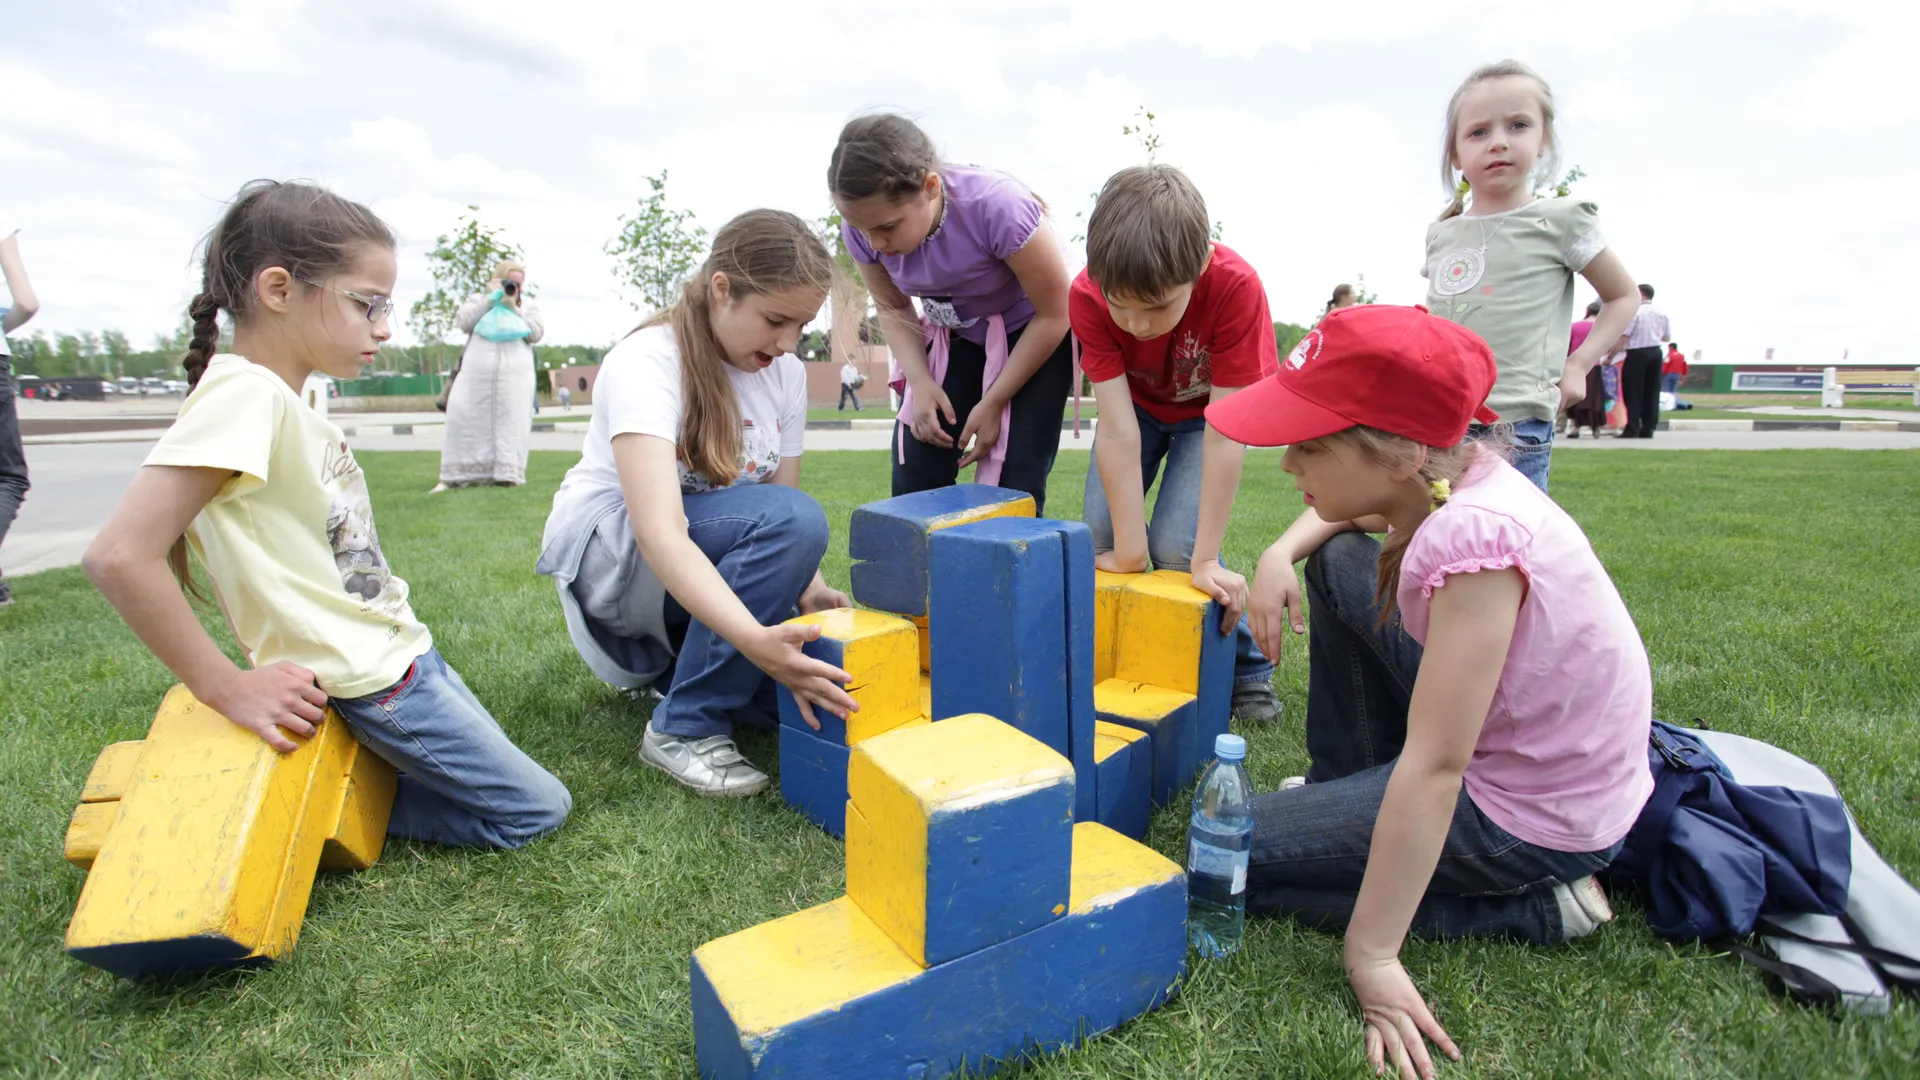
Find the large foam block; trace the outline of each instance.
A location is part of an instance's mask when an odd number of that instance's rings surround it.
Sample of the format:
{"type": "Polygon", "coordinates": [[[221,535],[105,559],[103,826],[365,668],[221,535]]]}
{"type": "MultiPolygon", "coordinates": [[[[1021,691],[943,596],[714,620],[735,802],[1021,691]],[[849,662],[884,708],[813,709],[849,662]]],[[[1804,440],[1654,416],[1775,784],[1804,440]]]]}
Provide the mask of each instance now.
{"type": "Polygon", "coordinates": [[[90,868],[66,936],[70,955],[126,977],[266,962],[288,953],[297,938],[315,874],[323,863],[352,869],[372,864],[382,849],[395,784],[392,768],[358,744],[344,720],[330,710],[315,734],[284,756],[177,686],[167,695],[144,741],[108,747],[90,776],[68,840],[68,859],[90,868]]]}
{"type": "Polygon", "coordinates": [[[846,816],[847,893],[917,965],[936,965],[1027,932],[1064,914],[1069,898],[1075,774],[1065,757],[992,717],[972,714],[874,737],[853,747],[847,778],[849,805],[846,816]]]}
{"type": "Polygon", "coordinates": [[[1192,587],[1189,573],[1162,570],[1133,577],[1122,594],[1117,614],[1115,678],[1176,690],[1195,696],[1195,744],[1210,751],[1214,737],[1229,730],[1234,659],[1234,637],[1219,631],[1221,608],[1209,596],[1192,587]]]}
{"type": "Polygon", "coordinates": [[[909,616],[923,616],[929,613],[930,536],[942,529],[1001,516],[1033,516],[1036,507],[1031,496],[1023,492],[977,484],[957,484],[948,487],[910,494],[862,506],[852,513],[849,535],[849,553],[854,562],[850,572],[854,598],[868,607],[909,616]]]}
{"type": "Polygon", "coordinates": [[[813,710],[822,728],[816,733],[805,723],[790,692],[783,686],[777,687],[779,717],[783,725],[798,728],[846,747],[873,735],[899,727],[924,712],[919,703],[919,634],[911,622],[884,613],[854,609],[832,609],[787,620],[790,624],[820,626],[820,637],[803,645],[803,653],[841,668],[853,677],[846,689],[861,707],[844,720],[825,710],[813,710]]]}
{"type": "Polygon", "coordinates": [[[1002,720],[1074,761],[1070,724],[1068,645],[1062,598],[1066,597],[1065,548],[1057,523],[1028,519],[1001,519],[952,528],[937,534],[932,544],[938,566],[933,578],[933,715],[939,718],[979,712],[1002,720]]]}
{"type": "Polygon", "coordinates": [[[1196,698],[1190,694],[1153,685],[1115,678],[1099,684],[1093,691],[1100,721],[1137,730],[1150,736],[1152,762],[1150,796],[1154,805],[1167,805],[1195,775],[1200,760],[1196,743],[1196,698]]]}
{"type": "Polygon", "coordinates": [[[691,977],[697,1064],[701,1076],[723,1080],[781,1077],[787,1080],[937,1080],[964,1070],[986,1076],[1002,1064],[1039,1057],[1107,1031],[1171,999],[1185,971],[1185,879],[1179,865],[1093,822],[1074,827],[1069,910],[1060,919],[1002,943],[923,970],[853,902],[844,898],[710,942],[693,954],[691,977]]]}
{"type": "Polygon", "coordinates": [[[1150,820],[1153,760],[1151,737],[1139,729],[1100,721],[1095,733],[1098,795],[1096,821],[1135,841],[1145,839],[1150,820]]]}

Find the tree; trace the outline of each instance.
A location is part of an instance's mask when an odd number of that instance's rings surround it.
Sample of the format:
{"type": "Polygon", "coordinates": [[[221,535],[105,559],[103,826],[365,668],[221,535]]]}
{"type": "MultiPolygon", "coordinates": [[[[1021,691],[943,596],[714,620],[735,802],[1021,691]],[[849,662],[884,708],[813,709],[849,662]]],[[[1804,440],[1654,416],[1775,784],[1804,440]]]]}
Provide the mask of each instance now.
{"type": "Polygon", "coordinates": [[[1554,197],[1568,197],[1571,193],[1573,185],[1587,176],[1584,169],[1576,165],[1569,169],[1562,179],[1552,187],[1554,197]]]}
{"type": "Polygon", "coordinates": [[[1283,359],[1290,354],[1298,343],[1309,331],[1309,327],[1285,322],[1275,322],[1273,326],[1279,354],[1283,359]]]}
{"type": "Polygon", "coordinates": [[[671,305],[705,253],[707,230],[693,223],[692,211],[668,209],[665,191],[668,172],[664,168],[658,176],[646,178],[653,192],[639,200],[638,210],[619,217],[619,230],[603,249],[616,260],[612,273],[623,289],[634,293],[628,302],[639,311],[659,310],[671,305]]]}
{"type": "MultiPolygon", "coordinates": [[[[1147,165],[1155,164],[1157,152],[1162,144],[1162,139],[1155,129],[1156,114],[1149,110],[1144,103],[1137,108],[1131,122],[1122,124],[1121,133],[1137,140],[1146,154],[1147,165]]],[[[1076,233],[1070,240],[1075,243],[1083,243],[1086,239],[1085,230],[1091,209],[1076,212],[1076,233]]],[[[1212,240],[1218,241],[1223,237],[1224,224],[1217,220],[1212,223],[1209,232],[1212,240]]],[[[1089,204],[1097,204],[1098,191],[1089,195],[1089,204]]]]}
{"type": "Polygon", "coordinates": [[[434,288],[410,307],[409,322],[424,344],[441,344],[451,331],[459,308],[469,295],[480,290],[491,278],[493,269],[500,260],[521,258],[521,249],[503,238],[500,230],[480,223],[478,206],[468,205],[453,233],[440,235],[428,255],[434,288]]]}
{"type": "Polygon", "coordinates": [[[1378,302],[1377,295],[1365,285],[1364,273],[1357,275],[1354,287],[1355,304],[1374,304],[1378,302]]]}

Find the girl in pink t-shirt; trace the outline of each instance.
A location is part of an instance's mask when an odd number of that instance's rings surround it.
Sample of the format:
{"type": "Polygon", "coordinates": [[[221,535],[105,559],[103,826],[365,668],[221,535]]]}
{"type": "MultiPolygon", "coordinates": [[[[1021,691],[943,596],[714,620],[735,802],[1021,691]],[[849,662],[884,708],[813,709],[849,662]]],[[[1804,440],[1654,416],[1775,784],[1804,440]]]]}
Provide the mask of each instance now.
{"type": "Polygon", "coordinates": [[[1251,445],[1288,445],[1283,462],[1309,508],[1264,555],[1257,568],[1249,612],[1255,639],[1270,658],[1279,658],[1282,625],[1305,629],[1295,561],[1307,557],[1310,677],[1306,734],[1311,763],[1308,775],[1256,801],[1248,880],[1248,907],[1346,931],[1345,967],[1364,1014],[1366,1051],[1373,1065],[1431,1077],[1431,1059],[1417,1029],[1453,1058],[1459,1055],[1397,960],[1404,936],[1504,936],[1546,945],[1584,936],[1613,917],[1594,875],[1613,859],[1652,788],[1646,750],[1651,714],[1651,668],[1634,623],[1589,543],[1570,517],[1486,444],[1464,440],[1496,376],[1493,355],[1479,336],[1420,308],[1366,306],[1335,311],[1295,349],[1275,377],[1208,408],[1208,419],[1223,435],[1251,445]]]}

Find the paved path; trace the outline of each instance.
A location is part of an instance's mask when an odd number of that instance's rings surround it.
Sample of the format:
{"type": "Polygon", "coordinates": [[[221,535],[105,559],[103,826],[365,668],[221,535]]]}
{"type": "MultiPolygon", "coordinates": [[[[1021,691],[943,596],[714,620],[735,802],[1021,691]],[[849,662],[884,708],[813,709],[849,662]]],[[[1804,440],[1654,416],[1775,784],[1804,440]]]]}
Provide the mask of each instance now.
{"type": "MultiPolygon", "coordinates": [[[[34,486],[0,553],[0,565],[11,577],[78,563],[87,545],[115,507],[158,433],[126,434],[131,441],[30,444],[26,452],[34,486]]],[[[1920,432],[1804,431],[1756,432],[1722,431],[1672,431],[1650,440],[1597,439],[1559,440],[1554,447],[1560,453],[1639,452],[1663,450],[1920,449],[1920,432]]],[[[355,449],[366,451],[439,451],[444,434],[441,426],[421,426],[411,435],[392,435],[389,420],[386,433],[374,433],[368,424],[354,439],[355,449]]],[[[807,438],[808,449],[818,451],[871,451],[888,449],[890,432],[880,431],[811,431],[807,438]]],[[[578,452],[585,429],[569,422],[556,431],[535,433],[530,439],[534,450],[578,452]]],[[[1093,443],[1089,432],[1076,441],[1070,432],[1062,432],[1061,450],[1088,451],[1093,443]]]]}

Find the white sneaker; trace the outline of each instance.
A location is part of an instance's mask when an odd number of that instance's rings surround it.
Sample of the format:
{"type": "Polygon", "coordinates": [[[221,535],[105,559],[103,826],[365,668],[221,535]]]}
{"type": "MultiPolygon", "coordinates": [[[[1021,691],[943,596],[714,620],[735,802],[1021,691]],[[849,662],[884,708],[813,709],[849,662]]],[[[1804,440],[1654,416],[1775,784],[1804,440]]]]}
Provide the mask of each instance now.
{"type": "Polygon", "coordinates": [[[1292,776],[1283,780],[1280,785],[1280,790],[1290,790],[1306,786],[1307,781],[1304,776],[1292,776]]]}
{"type": "Polygon", "coordinates": [[[1591,875],[1574,882],[1555,884],[1553,892],[1563,924],[1564,940],[1569,941],[1587,936],[1614,918],[1614,913],[1596,877],[1591,875]]]}
{"type": "Polygon", "coordinates": [[[658,732],[648,725],[638,757],[642,763],[658,768],[686,786],[703,794],[724,797],[743,797],[760,793],[770,785],[770,777],[753,766],[739,751],[729,735],[717,735],[695,740],[686,740],[658,732]]]}

